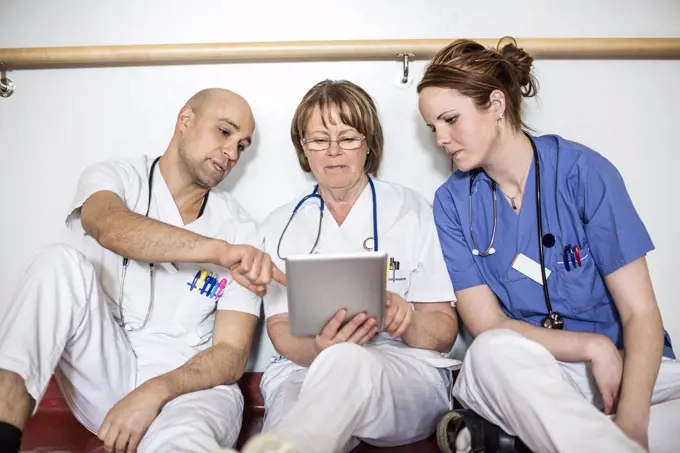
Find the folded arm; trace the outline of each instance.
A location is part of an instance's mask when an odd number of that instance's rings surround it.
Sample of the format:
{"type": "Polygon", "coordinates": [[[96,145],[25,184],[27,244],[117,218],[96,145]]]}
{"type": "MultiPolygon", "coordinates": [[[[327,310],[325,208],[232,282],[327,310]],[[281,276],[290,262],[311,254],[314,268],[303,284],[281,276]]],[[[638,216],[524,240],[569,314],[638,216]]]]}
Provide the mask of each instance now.
{"type": "Polygon", "coordinates": [[[457,292],[457,308],[462,320],[473,338],[490,329],[508,329],[513,330],[547,348],[557,360],[568,362],[581,362],[591,360],[595,350],[595,343],[601,341],[602,335],[591,333],[549,329],[535,326],[526,322],[511,319],[503,312],[495,295],[487,285],[483,284],[465,289],[457,292]]]}

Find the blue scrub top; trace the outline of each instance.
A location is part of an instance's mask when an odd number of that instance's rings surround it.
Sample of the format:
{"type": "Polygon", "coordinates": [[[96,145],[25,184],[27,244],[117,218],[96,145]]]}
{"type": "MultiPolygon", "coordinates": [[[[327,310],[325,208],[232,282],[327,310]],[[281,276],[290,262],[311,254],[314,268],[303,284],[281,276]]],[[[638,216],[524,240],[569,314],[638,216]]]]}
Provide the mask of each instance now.
{"type": "MultiPolygon", "coordinates": [[[[538,150],[541,178],[542,226],[544,235],[551,232],[556,239],[552,248],[544,247],[545,266],[552,271],[547,282],[553,310],[563,315],[565,330],[593,332],[607,335],[621,350],[623,346],[622,325],[612,297],[602,278],[654,249],[650,236],[635,209],[618,170],[603,156],[584,146],[555,135],[532,137],[538,150]],[[575,268],[569,259],[565,266],[564,247],[578,245],[583,266],[575,268]]],[[[526,182],[521,211],[517,214],[497,186],[497,228],[494,246],[496,253],[487,257],[473,256],[469,213],[470,173],[457,171],[437,190],[434,202],[434,216],[444,256],[453,285],[456,291],[483,284],[488,285],[498,298],[505,313],[511,318],[541,326],[547,312],[542,286],[513,268],[512,260],[520,252],[539,263],[536,211],[535,167],[532,163],[526,182]]],[[[493,207],[490,178],[483,171],[475,178],[472,190],[472,204],[475,241],[480,250],[485,250],[489,243],[493,227],[493,207]]],[[[665,332],[664,356],[675,359],[669,335],[665,332]]]]}

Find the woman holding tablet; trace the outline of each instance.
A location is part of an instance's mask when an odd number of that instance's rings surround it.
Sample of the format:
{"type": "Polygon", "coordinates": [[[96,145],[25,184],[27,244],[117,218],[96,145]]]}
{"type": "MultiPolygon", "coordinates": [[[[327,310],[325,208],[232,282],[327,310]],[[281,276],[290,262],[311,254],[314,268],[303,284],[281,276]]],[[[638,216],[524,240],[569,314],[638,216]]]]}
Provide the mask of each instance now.
{"type": "Polygon", "coordinates": [[[291,136],[302,170],[312,174],[317,183],[292,201],[271,213],[261,226],[266,246],[277,266],[284,270],[286,256],[298,254],[371,251],[376,249],[389,255],[389,266],[384,331],[376,334],[376,320],[357,315],[340,329],[345,314],[342,310],[332,317],[319,336],[295,336],[290,334],[286,287],[271,284],[264,301],[268,335],[280,356],[265,370],[261,385],[266,411],[263,432],[276,432],[251,440],[247,452],[259,451],[256,446],[287,439],[296,451],[315,453],[349,451],[362,440],[377,446],[390,446],[412,443],[430,436],[450,404],[451,368],[459,363],[447,357],[457,336],[457,320],[453,304],[455,296],[446,268],[435,228],[431,206],[417,193],[402,186],[376,179],[383,151],[383,134],[376,107],[370,96],[359,86],[347,81],[323,81],[309,90],[296,110],[291,127],[291,136]]]}

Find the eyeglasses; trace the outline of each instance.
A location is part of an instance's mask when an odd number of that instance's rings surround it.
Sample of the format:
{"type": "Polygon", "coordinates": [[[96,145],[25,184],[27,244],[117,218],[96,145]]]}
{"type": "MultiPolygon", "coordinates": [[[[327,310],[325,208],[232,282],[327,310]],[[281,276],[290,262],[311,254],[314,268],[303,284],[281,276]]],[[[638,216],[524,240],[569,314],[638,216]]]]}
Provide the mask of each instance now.
{"type": "Polygon", "coordinates": [[[347,151],[359,149],[365,140],[365,136],[347,136],[349,137],[344,137],[337,140],[331,140],[327,138],[321,138],[303,139],[303,142],[309,151],[324,151],[330,149],[330,144],[334,142],[337,143],[340,148],[347,151]]]}

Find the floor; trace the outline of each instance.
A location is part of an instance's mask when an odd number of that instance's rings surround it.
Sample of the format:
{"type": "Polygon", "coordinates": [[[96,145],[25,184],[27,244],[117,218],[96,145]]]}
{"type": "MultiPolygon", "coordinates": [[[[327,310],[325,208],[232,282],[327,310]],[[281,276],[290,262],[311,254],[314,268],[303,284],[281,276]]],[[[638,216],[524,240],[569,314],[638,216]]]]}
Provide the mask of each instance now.
{"type": "MultiPolygon", "coordinates": [[[[80,425],[71,414],[63,400],[56,384],[52,381],[49,386],[45,396],[35,416],[30,419],[24,431],[21,453],[45,453],[49,452],[70,453],[105,453],[97,438],[80,425]]],[[[239,447],[251,436],[260,431],[262,420],[262,404],[259,392],[259,373],[253,373],[245,376],[240,384],[244,392],[247,407],[244,417],[244,426],[239,443],[239,447]]],[[[440,453],[434,436],[427,440],[406,446],[395,448],[377,448],[362,444],[351,453],[416,453],[440,453]]]]}

